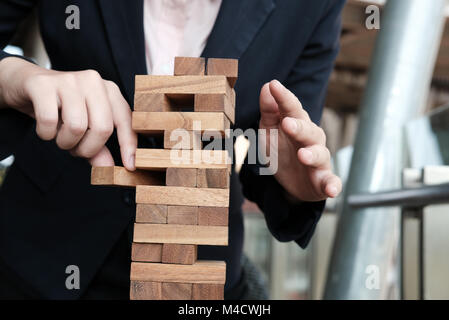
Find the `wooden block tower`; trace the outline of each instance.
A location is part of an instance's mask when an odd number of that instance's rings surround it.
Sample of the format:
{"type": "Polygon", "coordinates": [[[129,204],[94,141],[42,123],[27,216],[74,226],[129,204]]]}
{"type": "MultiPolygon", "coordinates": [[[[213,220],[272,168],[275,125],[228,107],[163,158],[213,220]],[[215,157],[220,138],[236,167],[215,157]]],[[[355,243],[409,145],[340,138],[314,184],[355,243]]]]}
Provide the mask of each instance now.
{"type": "Polygon", "coordinates": [[[91,181],[95,185],[109,185],[136,187],[136,217],[132,250],[130,298],[134,300],[181,299],[213,299],[218,300],[223,298],[226,269],[225,263],[221,261],[197,261],[197,245],[228,245],[228,217],[230,176],[231,164],[226,150],[203,150],[201,134],[213,133],[223,135],[235,118],[235,92],[233,88],[237,79],[239,61],[232,59],[207,59],[202,58],[176,57],[174,76],[137,75],[135,85],[134,110],[132,117],[132,126],[137,133],[148,135],[164,135],[164,149],[136,149],[136,172],[130,172],[121,167],[93,167],[91,181]],[[178,129],[184,129],[181,135],[178,129]]]}

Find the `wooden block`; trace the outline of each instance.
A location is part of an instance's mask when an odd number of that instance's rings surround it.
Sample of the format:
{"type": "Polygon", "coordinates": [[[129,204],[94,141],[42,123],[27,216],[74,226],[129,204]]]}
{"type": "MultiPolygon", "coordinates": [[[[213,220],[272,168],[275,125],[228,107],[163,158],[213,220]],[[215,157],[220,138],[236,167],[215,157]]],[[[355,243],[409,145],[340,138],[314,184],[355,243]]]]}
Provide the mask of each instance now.
{"type": "Polygon", "coordinates": [[[140,281],[131,281],[130,286],[130,300],[162,300],[162,283],[158,282],[140,281]]]}
{"type": "MultiPolygon", "coordinates": [[[[166,175],[166,185],[169,186],[197,187],[197,169],[193,168],[167,168],[166,175]]],[[[226,171],[228,169],[223,169],[226,171]]]]}
{"type": "Polygon", "coordinates": [[[142,204],[136,204],[136,222],[141,223],[167,224],[167,219],[168,211],[166,205],[142,204]]]}
{"type": "Polygon", "coordinates": [[[198,225],[198,207],[194,206],[168,206],[168,211],[167,222],[168,224],[187,225],[198,225]]]}
{"type": "Polygon", "coordinates": [[[126,170],[124,167],[112,166],[114,167],[92,167],[91,174],[91,185],[124,186],[134,187],[137,185],[165,185],[165,178],[163,174],[156,172],[150,172],[141,170],[131,171],[126,170]]]}
{"type": "Polygon", "coordinates": [[[193,284],[192,293],[192,300],[223,300],[224,298],[224,285],[218,284],[193,284]]]}
{"type": "Polygon", "coordinates": [[[136,186],[136,203],[157,204],[188,206],[199,206],[222,207],[229,207],[229,189],[207,188],[169,187],[171,186],[136,186]]]}
{"type": "Polygon", "coordinates": [[[203,93],[214,93],[231,95],[231,87],[225,75],[200,76],[196,75],[178,76],[152,75],[136,75],[135,82],[135,91],[144,91],[154,93],[161,93],[168,94],[170,98],[174,95],[179,94],[183,95],[203,93]]]}
{"type": "Polygon", "coordinates": [[[134,97],[134,111],[147,112],[160,112],[173,111],[172,105],[169,99],[165,94],[161,93],[155,93],[140,91],[136,91],[134,97]]]}
{"type": "Polygon", "coordinates": [[[162,300],[191,300],[192,294],[192,290],[193,284],[189,283],[175,283],[165,282],[167,283],[162,283],[162,300]]]}
{"type": "Polygon", "coordinates": [[[202,148],[201,133],[199,132],[183,130],[166,130],[164,133],[164,148],[167,149],[201,150],[202,148]]]}
{"type": "Polygon", "coordinates": [[[131,280],[138,281],[154,281],[161,282],[190,283],[219,284],[224,284],[226,277],[226,264],[222,261],[198,261],[191,265],[171,264],[149,263],[131,262],[131,280]]]}
{"type": "Polygon", "coordinates": [[[197,187],[202,188],[230,188],[230,177],[228,169],[198,169],[197,174],[197,187]]]}
{"type": "Polygon", "coordinates": [[[196,94],[194,100],[194,112],[224,112],[232,124],[235,122],[235,98],[233,99],[223,94],[196,94]]]}
{"type": "Polygon", "coordinates": [[[162,263],[183,264],[194,264],[197,260],[197,245],[170,244],[163,244],[162,253],[162,263]]]}
{"type": "Polygon", "coordinates": [[[132,261],[145,262],[162,262],[162,244],[142,243],[132,243],[132,261]]]}
{"type": "Polygon", "coordinates": [[[174,64],[174,76],[193,75],[205,75],[205,58],[189,57],[175,57],[174,64]]]}
{"type": "Polygon", "coordinates": [[[148,224],[136,223],[134,227],[134,236],[133,241],[140,243],[159,243],[188,244],[207,245],[228,246],[228,227],[220,226],[209,226],[187,225],[159,224],[148,224]]]}
{"type": "Polygon", "coordinates": [[[231,87],[234,87],[238,77],[238,59],[229,59],[209,58],[207,62],[207,76],[216,75],[225,75],[227,78],[231,87]]]}
{"type": "Polygon", "coordinates": [[[180,168],[224,168],[231,169],[231,160],[229,159],[227,150],[180,150],[172,149],[174,150],[164,149],[137,149],[135,163],[137,168],[148,170],[160,170],[173,167],[180,168]]]}
{"type": "Polygon", "coordinates": [[[230,129],[230,122],[224,113],[214,112],[136,112],[132,112],[132,129],[138,133],[147,134],[158,134],[162,133],[166,130],[172,131],[178,129],[184,129],[190,131],[194,131],[211,132],[224,134],[226,129],[230,129]]]}
{"type": "Polygon", "coordinates": [[[228,226],[228,222],[229,208],[225,207],[198,207],[198,225],[217,226],[228,226]]]}

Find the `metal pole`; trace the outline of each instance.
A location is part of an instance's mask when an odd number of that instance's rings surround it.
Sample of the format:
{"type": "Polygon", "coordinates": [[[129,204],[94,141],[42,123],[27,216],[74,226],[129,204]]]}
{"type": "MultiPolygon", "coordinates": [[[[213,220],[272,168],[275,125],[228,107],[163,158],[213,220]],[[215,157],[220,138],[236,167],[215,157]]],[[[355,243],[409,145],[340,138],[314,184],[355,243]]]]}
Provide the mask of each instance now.
{"type": "Polygon", "coordinates": [[[399,236],[399,208],[379,208],[359,209],[351,208],[348,203],[348,196],[354,194],[400,188],[401,171],[405,163],[403,125],[421,111],[426,101],[443,29],[445,0],[388,0],[381,18],[381,25],[362,106],[360,120],[348,180],[346,184],[343,205],[340,212],[335,241],[329,268],[325,294],[325,299],[384,299],[387,295],[387,273],[391,270],[399,236]],[[369,277],[380,277],[380,287],[369,285],[369,277]]]}

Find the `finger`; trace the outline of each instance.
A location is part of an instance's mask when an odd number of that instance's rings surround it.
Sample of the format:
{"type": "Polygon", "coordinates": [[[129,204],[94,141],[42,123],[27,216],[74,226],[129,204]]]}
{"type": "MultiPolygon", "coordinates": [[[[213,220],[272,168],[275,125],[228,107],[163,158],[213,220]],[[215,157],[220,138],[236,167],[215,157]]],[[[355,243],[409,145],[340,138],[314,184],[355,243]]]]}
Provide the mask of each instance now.
{"type": "Polygon", "coordinates": [[[103,146],[98,153],[88,160],[90,164],[94,167],[105,167],[114,166],[114,161],[112,156],[109,150],[106,146],[103,146]]]}
{"type": "Polygon", "coordinates": [[[305,120],[288,117],[282,119],[281,128],[293,142],[306,146],[318,144],[325,145],[326,137],[324,131],[310,120],[305,120]]]}
{"type": "Polygon", "coordinates": [[[59,94],[62,106],[61,113],[61,117],[62,123],[57,135],[56,140],[57,145],[62,149],[67,150],[71,149],[77,145],[83,136],[87,129],[88,123],[88,119],[86,107],[84,100],[79,95],[78,91],[72,90],[62,89],[59,94]]]}
{"type": "Polygon", "coordinates": [[[267,83],[261,88],[260,99],[260,111],[261,113],[260,124],[262,128],[270,128],[274,127],[278,125],[280,121],[280,117],[279,110],[278,106],[270,91],[269,87],[269,83],[267,83]]]}
{"type": "Polygon", "coordinates": [[[341,179],[332,173],[330,171],[329,174],[324,177],[321,182],[321,189],[324,194],[328,197],[334,198],[338,196],[342,190],[342,186],[341,179]]]}
{"type": "Polygon", "coordinates": [[[36,132],[39,137],[44,140],[50,140],[54,139],[57,133],[58,122],[59,120],[58,98],[55,90],[48,88],[42,87],[41,90],[29,89],[29,95],[30,99],[33,105],[34,112],[34,116],[36,120],[36,132]]]}
{"type": "Polygon", "coordinates": [[[314,145],[309,147],[303,148],[298,149],[298,158],[300,162],[307,166],[313,167],[315,168],[330,169],[330,159],[331,159],[329,150],[325,146],[321,145],[314,145]]]}
{"type": "Polygon", "coordinates": [[[310,118],[307,112],[303,108],[300,101],[298,99],[291,91],[286,88],[277,80],[274,80],[270,82],[269,86],[271,94],[277,103],[281,117],[290,117],[302,119],[309,120],[310,118]]]}
{"type": "Polygon", "coordinates": [[[97,154],[107,141],[111,135],[114,128],[111,108],[103,82],[103,81],[100,77],[99,80],[92,82],[84,88],[88,118],[88,129],[87,131],[75,149],[75,153],[81,157],[90,158],[97,154]]]}
{"type": "Polygon", "coordinates": [[[110,103],[111,103],[113,120],[115,126],[117,130],[117,135],[120,148],[123,165],[129,170],[135,170],[135,156],[137,145],[137,134],[132,129],[132,120],[131,110],[129,105],[122,95],[119,89],[115,83],[107,81],[106,86],[110,103]]]}

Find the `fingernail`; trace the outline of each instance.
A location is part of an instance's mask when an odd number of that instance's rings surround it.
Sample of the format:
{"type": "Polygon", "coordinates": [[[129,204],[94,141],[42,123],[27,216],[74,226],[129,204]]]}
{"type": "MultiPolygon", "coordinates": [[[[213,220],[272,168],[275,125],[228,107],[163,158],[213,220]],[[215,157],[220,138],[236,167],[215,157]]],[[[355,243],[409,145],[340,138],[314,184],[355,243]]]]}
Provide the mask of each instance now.
{"type": "Polygon", "coordinates": [[[288,130],[292,132],[296,132],[298,128],[298,126],[297,121],[292,118],[288,117],[287,117],[283,120],[285,121],[285,125],[287,129],[288,130]]]}
{"type": "Polygon", "coordinates": [[[304,160],[308,163],[312,162],[313,156],[312,152],[310,150],[306,149],[302,149],[302,156],[304,160]]]}
{"type": "Polygon", "coordinates": [[[330,186],[329,188],[328,186],[328,191],[332,197],[335,197],[337,195],[338,191],[336,187],[334,186],[330,186]]]}
{"type": "Polygon", "coordinates": [[[129,156],[128,159],[128,164],[130,168],[135,169],[135,155],[133,154],[129,156]]]}

